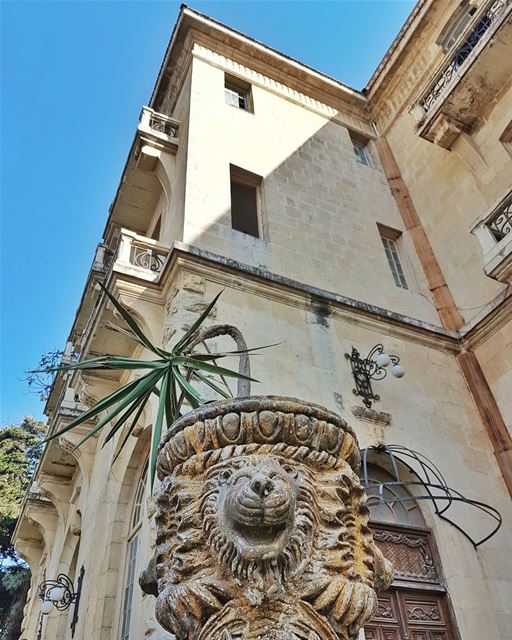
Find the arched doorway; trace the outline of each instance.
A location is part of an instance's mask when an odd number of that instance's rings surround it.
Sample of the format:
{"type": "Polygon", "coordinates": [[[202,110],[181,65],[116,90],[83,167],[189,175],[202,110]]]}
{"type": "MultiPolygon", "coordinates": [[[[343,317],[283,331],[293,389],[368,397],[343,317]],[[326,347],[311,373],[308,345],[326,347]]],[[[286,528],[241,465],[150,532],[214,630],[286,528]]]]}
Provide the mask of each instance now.
{"type": "Polygon", "coordinates": [[[395,479],[388,472],[376,466],[368,465],[369,484],[377,487],[368,490],[371,519],[370,523],[376,543],[385,555],[393,564],[395,572],[395,581],[389,590],[379,596],[377,612],[365,628],[365,640],[456,640],[449,613],[446,591],[433,539],[416,502],[402,485],[388,485],[395,479]],[[381,486],[384,499],[398,498],[396,502],[381,503],[377,486],[381,486]]]}

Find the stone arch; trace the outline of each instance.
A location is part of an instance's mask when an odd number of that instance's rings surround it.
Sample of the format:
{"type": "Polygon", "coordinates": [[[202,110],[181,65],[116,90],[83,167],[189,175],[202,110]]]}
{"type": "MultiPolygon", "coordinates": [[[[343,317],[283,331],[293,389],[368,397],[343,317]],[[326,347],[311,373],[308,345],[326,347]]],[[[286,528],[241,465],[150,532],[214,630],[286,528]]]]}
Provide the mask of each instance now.
{"type": "Polygon", "coordinates": [[[78,442],[79,443],[88,427],[84,426],[72,430],[61,435],[58,439],[58,446],[76,461],[80,475],[81,473],[80,484],[80,491],[86,491],[89,486],[91,473],[94,460],[94,455],[96,447],[96,440],[93,438],[77,447],[78,442]]]}
{"type": "MultiPolygon", "coordinates": [[[[67,574],[76,589],[77,565],[79,550],[80,536],[75,534],[69,529],[62,547],[59,560],[53,578],[61,573],[67,574]]],[[[65,640],[70,626],[74,610],[74,605],[71,605],[68,609],[62,612],[54,612],[53,615],[48,617],[45,633],[48,638],[55,638],[55,640],[65,640]]]]}
{"type": "Polygon", "coordinates": [[[387,591],[379,594],[379,606],[374,616],[365,627],[365,638],[401,637],[402,630],[409,634],[413,633],[407,611],[412,601],[419,611],[426,611],[436,617],[434,626],[430,627],[430,619],[426,618],[426,637],[438,632],[440,637],[451,637],[453,627],[451,611],[440,559],[435,542],[432,511],[428,506],[431,501],[416,499],[425,494],[421,486],[406,483],[418,480],[400,460],[395,459],[399,476],[404,483],[396,481],[396,473],[391,467],[391,458],[372,451],[368,454],[367,477],[362,480],[368,483],[367,493],[370,512],[370,524],[376,544],[394,567],[395,580],[387,591]],[[392,619],[383,619],[381,613],[393,611],[392,619]],[[396,498],[396,502],[388,504],[381,502],[380,497],[389,500],[396,498]]]}
{"type": "MultiPolygon", "coordinates": [[[[109,482],[112,486],[111,495],[115,484],[116,500],[116,507],[109,528],[109,539],[105,547],[105,554],[101,562],[103,573],[109,580],[103,580],[101,574],[98,581],[104,585],[104,593],[98,599],[103,609],[96,614],[100,616],[101,633],[108,637],[115,637],[115,631],[118,627],[121,605],[120,588],[114,589],[110,586],[114,584],[119,586],[122,579],[126,549],[126,522],[129,517],[134,487],[138,481],[141,470],[149,450],[150,436],[150,428],[145,427],[137,438],[131,438],[133,444],[125,446],[114,465],[109,474],[109,482]]],[[[147,408],[139,424],[146,424],[151,410],[147,408]]]]}
{"type": "MultiPolygon", "coordinates": [[[[161,186],[163,192],[166,198],[167,204],[166,212],[168,211],[170,206],[172,194],[172,189],[171,184],[169,176],[173,168],[168,166],[167,155],[161,155],[158,159],[157,164],[154,171],[157,178],[161,186]]],[[[174,156],[172,156],[173,163],[174,165],[174,156]]]]}

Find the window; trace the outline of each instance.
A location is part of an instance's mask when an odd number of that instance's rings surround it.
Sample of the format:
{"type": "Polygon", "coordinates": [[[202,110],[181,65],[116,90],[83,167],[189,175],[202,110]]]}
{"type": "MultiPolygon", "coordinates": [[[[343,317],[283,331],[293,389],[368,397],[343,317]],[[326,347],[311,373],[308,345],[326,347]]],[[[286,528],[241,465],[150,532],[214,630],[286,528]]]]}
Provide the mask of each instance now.
{"type": "Polygon", "coordinates": [[[231,106],[247,111],[251,111],[251,85],[237,78],[225,75],[225,103],[231,106]]]}
{"type": "Polygon", "coordinates": [[[368,139],[367,139],[352,132],[349,132],[350,137],[352,144],[354,153],[358,162],[367,166],[372,166],[371,156],[368,147],[368,139]]]}
{"type": "Polygon", "coordinates": [[[405,486],[396,483],[396,478],[385,470],[372,464],[368,464],[368,481],[371,487],[367,489],[368,500],[367,504],[372,522],[384,522],[409,526],[425,527],[425,523],[417,503],[408,492],[405,486]]]}
{"type": "Polygon", "coordinates": [[[379,229],[385,252],[391,272],[393,276],[396,286],[404,289],[408,289],[408,287],[404,272],[400,259],[397,244],[401,234],[401,232],[379,225],[379,229]]]}
{"type": "Polygon", "coordinates": [[[469,4],[468,0],[464,0],[455,11],[445,26],[437,40],[437,42],[442,48],[445,53],[449,53],[461,39],[466,32],[469,32],[464,41],[460,43],[458,47],[455,51],[451,63],[454,70],[457,70],[464,62],[486,32],[492,21],[492,16],[485,12],[470,30],[470,25],[477,12],[477,7],[469,4]]]}
{"type": "Polygon", "coordinates": [[[138,562],[141,527],[145,510],[145,503],[148,465],[146,463],[138,483],[133,503],[127,549],[125,577],[125,584],[123,592],[122,625],[121,623],[121,640],[134,640],[134,634],[130,635],[132,631],[133,624],[137,617],[136,615],[132,615],[134,602],[134,590],[138,576],[142,567],[138,567],[138,562]]]}
{"type": "Polygon", "coordinates": [[[234,166],[230,165],[231,208],[231,224],[233,229],[258,238],[260,237],[260,229],[259,208],[261,177],[257,175],[234,166]]]}
{"type": "Polygon", "coordinates": [[[457,41],[461,36],[472,19],[477,9],[476,7],[470,5],[468,1],[464,0],[455,11],[449,19],[437,40],[437,44],[441,46],[444,52],[447,53],[452,49],[457,41]]]}

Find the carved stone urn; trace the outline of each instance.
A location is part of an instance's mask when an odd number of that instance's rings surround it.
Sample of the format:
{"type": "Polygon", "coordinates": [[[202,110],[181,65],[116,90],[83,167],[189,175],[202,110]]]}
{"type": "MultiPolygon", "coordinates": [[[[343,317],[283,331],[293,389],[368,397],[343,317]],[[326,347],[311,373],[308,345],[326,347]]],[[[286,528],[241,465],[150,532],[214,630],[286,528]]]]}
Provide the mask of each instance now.
{"type": "Polygon", "coordinates": [[[207,405],[186,415],[174,423],[161,444],[157,471],[161,484],[156,492],[157,520],[156,572],[158,577],[157,620],[180,640],[351,640],[372,615],[376,602],[375,584],[385,588],[392,580],[392,570],[373,543],[365,494],[358,477],[360,458],[356,437],[348,424],[335,414],[319,406],[291,398],[254,396],[207,405]]]}

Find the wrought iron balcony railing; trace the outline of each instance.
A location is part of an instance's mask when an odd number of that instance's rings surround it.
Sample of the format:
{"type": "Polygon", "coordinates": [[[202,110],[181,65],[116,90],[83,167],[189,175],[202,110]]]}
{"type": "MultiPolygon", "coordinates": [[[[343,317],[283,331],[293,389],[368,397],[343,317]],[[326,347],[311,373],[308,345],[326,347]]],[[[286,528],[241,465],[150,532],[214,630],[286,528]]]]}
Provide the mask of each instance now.
{"type": "Polygon", "coordinates": [[[158,279],[165,265],[169,252],[168,248],[158,244],[155,240],[137,234],[123,228],[117,253],[113,267],[115,271],[122,272],[136,268],[137,272],[132,274],[145,279],[154,281],[158,279]]]}
{"type": "Polygon", "coordinates": [[[464,33],[456,44],[452,52],[437,73],[429,87],[418,103],[426,116],[438,101],[448,90],[473,58],[491,37],[505,10],[510,4],[510,0],[489,0],[475,16],[464,33]]]}
{"type": "Polygon", "coordinates": [[[486,222],[488,228],[498,243],[499,242],[504,239],[506,235],[512,233],[512,192],[508,197],[499,207],[486,222]]]}

